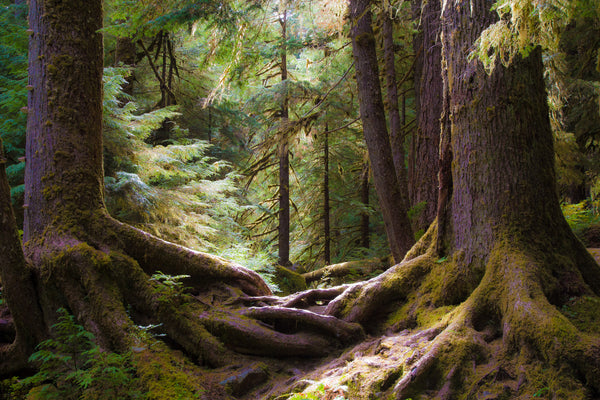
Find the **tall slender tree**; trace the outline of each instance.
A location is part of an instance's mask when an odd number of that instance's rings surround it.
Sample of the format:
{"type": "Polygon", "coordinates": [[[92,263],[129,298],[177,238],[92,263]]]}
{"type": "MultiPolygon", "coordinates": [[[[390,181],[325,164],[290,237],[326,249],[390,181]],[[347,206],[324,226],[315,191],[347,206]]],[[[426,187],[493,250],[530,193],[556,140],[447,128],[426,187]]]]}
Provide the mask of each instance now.
{"type": "Polygon", "coordinates": [[[287,29],[288,9],[287,0],[281,0],[279,6],[279,13],[278,20],[281,27],[280,71],[283,90],[281,105],[281,127],[280,138],[278,142],[279,174],[279,215],[278,240],[279,264],[285,266],[291,265],[290,258],[290,195],[289,172],[290,167],[289,162],[289,146],[287,134],[287,126],[289,118],[289,102],[287,89],[288,85],[287,42],[287,29]]]}
{"type": "Polygon", "coordinates": [[[351,29],[352,42],[358,88],[361,118],[376,189],[393,258],[397,262],[401,261],[414,242],[412,231],[407,213],[407,206],[398,184],[388,134],[379,78],[379,70],[376,52],[375,40],[371,23],[371,2],[367,0],[352,0],[349,4],[350,9],[351,29]]]}
{"type": "Polygon", "coordinates": [[[435,218],[437,211],[438,183],[440,128],[440,120],[442,108],[442,87],[440,27],[440,18],[441,2],[418,0],[414,2],[415,18],[418,23],[419,30],[414,39],[413,45],[416,56],[414,80],[417,121],[417,128],[412,137],[409,156],[408,185],[411,206],[422,209],[415,223],[415,229],[425,231],[435,218]]]}

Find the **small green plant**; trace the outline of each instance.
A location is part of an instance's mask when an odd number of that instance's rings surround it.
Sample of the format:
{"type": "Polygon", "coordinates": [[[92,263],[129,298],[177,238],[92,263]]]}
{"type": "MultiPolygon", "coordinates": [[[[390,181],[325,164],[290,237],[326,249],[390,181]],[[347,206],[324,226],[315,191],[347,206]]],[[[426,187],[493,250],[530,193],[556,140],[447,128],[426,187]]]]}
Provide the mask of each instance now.
{"type": "Polygon", "coordinates": [[[95,336],[76,323],[74,317],[61,307],[58,311],[59,316],[58,321],[52,328],[52,338],[40,343],[36,352],[30,357],[30,361],[39,368],[37,373],[13,385],[12,389],[16,398],[41,399],[45,400],[54,399],[68,400],[73,399],[91,400],[116,399],[132,399],[143,398],[134,374],[129,354],[120,354],[104,352],[93,342],[95,336]]]}
{"type": "Polygon", "coordinates": [[[158,287],[155,289],[159,292],[168,297],[179,297],[183,296],[185,291],[187,288],[183,286],[182,280],[190,277],[190,275],[169,275],[162,272],[158,271],[151,276],[150,280],[159,283],[158,287]]]}
{"type": "Polygon", "coordinates": [[[540,398],[546,397],[547,394],[549,394],[550,390],[548,387],[544,387],[537,391],[533,396],[533,397],[540,398]]]}

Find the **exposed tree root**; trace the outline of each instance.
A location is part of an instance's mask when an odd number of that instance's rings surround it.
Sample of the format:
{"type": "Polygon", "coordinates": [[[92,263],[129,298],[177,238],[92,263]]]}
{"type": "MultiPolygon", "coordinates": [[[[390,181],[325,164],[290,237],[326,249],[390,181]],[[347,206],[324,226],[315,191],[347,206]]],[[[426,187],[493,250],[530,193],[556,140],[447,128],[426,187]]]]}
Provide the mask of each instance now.
{"type": "Polygon", "coordinates": [[[110,232],[112,236],[103,244],[112,246],[113,251],[118,248],[137,261],[146,273],[150,274],[160,271],[172,275],[190,275],[190,284],[207,287],[216,282],[229,283],[240,288],[250,295],[262,295],[271,294],[270,289],[258,274],[239,265],[226,260],[219,257],[185,248],[163,240],[131,226],[105,216],[105,221],[100,222],[98,234],[106,239],[106,232],[110,232]]]}
{"type": "MultiPolygon", "coordinates": [[[[545,271],[549,268],[540,262],[539,255],[499,243],[491,256],[484,276],[478,286],[464,302],[445,311],[429,330],[418,330],[408,339],[403,339],[403,346],[412,347],[411,343],[419,342],[418,351],[403,359],[403,374],[395,381],[391,390],[395,398],[415,397],[448,399],[473,398],[486,391],[499,391],[509,398],[528,398],[543,389],[552,394],[553,398],[585,399],[600,394],[600,331],[582,332],[559,310],[560,304],[552,304],[547,297],[553,298],[556,285],[570,288],[570,296],[596,296],[581,278],[578,282],[559,282],[545,271]]],[[[442,304],[431,303],[430,274],[441,273],[430,255],[423,255],[395,267],[388,272],[363,284],[352,286],[330,304],[328,309],[346,319],[364,322],[375,308],[372,304],[380,305],[399,297],[410,298],[413,305],[407,304],[405,318],[409,318],[424,307],[431,313],[445,309],[442,304]],[[422,295],[430,299],[423,302],[422,295]]],[[[560,268],[576,271],[576,265],[564,263],[560,268]]],[[[447,264],[444,269],[450,273],[454,269],[447,264]]],[[[435,281],[445,280],[443,276],[435,281]]]]}
{"type": "MultiPolygon", "coordinates": [[[[304,310],[270,306],[237,309],[234,304],[250,299],[273,304],[277,301],[261,278],[254,272],[222,259],[177,246],[115,221],[101,212],[87,227],[85,235],[80,232],[49,236],[43,239],[43,246],[36,245],[30,256],[35,262],[38,279],[38,291],[46,328],[56,322],[56,310],[61,307],[68,309],[95,336],[98,343],[107,350],[122,352],[131,350],[146,351],[156,341],[141,328],[142,324],[156,324],[158,332],[166,334],[165,342],[184,351],[202,365],[217,367],[243,362],[242,354],[275,357],[304,356],[323,356],[332,349],[363,337],[362,328],[358,325],[304,310]],[[184,282],[194,296],[150,280],[149,275],[158,270],[168,274],[191,275],[184,282]]],[[[24,355],[22,363],[31,352],[31,347],[24,355]]],[[[50,228],[47,232],[58,232],[50,228]]]]}
{"type": "Polygon", "coordinates": [[[600,326],[597,305],[600,301],[596,289],[597,281],[588,284],[587,278],[596,276],[599,268],[583,255],[578,261],[564,255],[569,249],[568,245],[541,251],[510,245],[520,241],[497,242],[489,257],[482,277],[467,297],[458,303],[444,288],[445,282],[456,279],[456,268],[461,269],[460,258],[451,260],[437,259],[431,245],[420,243],[421,250],[380,276],[365,282],[323,291],[309,291],[288,297],[285,302],[306,306],[319,297],[328,303],[325,313],[337,315],[347,321],[356,321],[368,327],[383,306],[399,299],[403,302],[384,326],[412,328],[398,333],[388,329],[387,336],[371,343],[366,351],[362,344],[342,356],[343,364],[332,362],[308,377],[329,387],[354,386],[356,391],[345,395],[350,398],[367,399],[374,395],[379,398],[468,399],[485,398],[530,399],[535,395],[558,399],[587,399],[600,397],[600,326]],[[591,311],[576,309],[569,314],[569,304],[577,304],[588,301],[591,311]],[[579,271],[587,267],[585,274],[579,271]]]}

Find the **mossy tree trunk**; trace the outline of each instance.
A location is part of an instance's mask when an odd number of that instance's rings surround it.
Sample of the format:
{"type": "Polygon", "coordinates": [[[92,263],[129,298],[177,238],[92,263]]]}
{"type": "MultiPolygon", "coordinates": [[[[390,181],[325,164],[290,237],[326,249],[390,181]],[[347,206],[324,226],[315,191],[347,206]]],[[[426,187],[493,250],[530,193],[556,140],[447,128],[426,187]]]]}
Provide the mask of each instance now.
{"type": "Polygon", "coordinates": [[[408,343],[419,343],[417,352],[408,348],[405,356],[398,356],[402,369],[394,383],[384,382],[388,392],[398,398],[472,399],[494,393],[501,398],[529,398],[546,392],[553,398],[586,399],[600,396],[600,327],[596,323],[582,324],[582,320],[594,321],[598,316],[593,309],[573,319],[561,311],[573,305],[600,301],[600,268],[570,230],[562,215],[556,191],[553,143],[548,114],[540,49],[506,67],[499,64],[489,76],[480,61],[467,58],[482,30],[498,19],[489,0],[444,2],[441,22],[443,102],[437,220],[401,263],[378,277],[345,289],[328,303],[326,312],[352,322],[359,322],[375,332],[385,310],[392,313],[392,329],[386,324],[387,332],[413,329],[399,334],[408,343]]]}
{"type": "Polygon", "coordinates": [[[441,1],[426,1],[416,0],[414,6],[419,31],[414,40],[414,50],[416,55],[414,80],[417,121],[417,128],[412,139],[409,156],[408,187],[411,207],[422,204],[422,210],[414,226],[415,231],[421,230],[425,231],[435,218],[437,211],[439,156],[440,128],[440,119],[442,108],[442,89],[440,27],[440,17],[441,1]]]}
{"type": "MultiPolygon", "coordinates": [[[[235,306],[252,295],[260,297],[251,304],[266,304],[259,299],[270,294],[269,288],[256,273],[226,260],[172,244],[112,219],[106,211],[103,200],[102,153],[102,38],[99,32],[102,20],[102,0],[80,1],[31,0],[30,5],[30,91],[27,140],[25,241],[21,252],[12,215],[5,175],[0,173],[1,250],[11,257],[2,259],[0,266],[4,291],[13,316],[17,341],[0,349],[0,373],[10,373],[27,366],[27,357],[37,342],[44,338],[57,317],[57,308],[64,307],[92,332],[101,348],[116,351],[135,350],[137,360],[165,357],[166,346],[149,348],[154,341],[138,325],[159,324],[172,343],[201,365],[222,366],[240,359],[239,353],[276,356],[321,355],[338,342],[362,336],[360,326],[333,318],[322,318],[305,310],[235,306]],[[157,271],[172,275],[189,275],[184,284],[190,288],[185,295],[149,279],[157,271]],[[286,321],[296,319],[291,331],[286,321]],[[159,356],[156,349],[165,350],[159,356]]],[[[156,372],[167,376],[170,372],[165,369],[156,372]]]]}
{"type": "Polygon", "coordinates": [[[376,189],[383,217],[386,232],[392,255],[395,261],[399,262],[414,243],[414,239],[407,213],[407,206],[404,200],[406,196],[401,191],[396,175],[387,127],[385,114],[379,78],[379,70],[374,35],[372,27],[371,2],[367,0],[351,0],[349,4],[350,14],[352,43],[358,89],[360,111],[365,139],[367,146],[376,189]]]}

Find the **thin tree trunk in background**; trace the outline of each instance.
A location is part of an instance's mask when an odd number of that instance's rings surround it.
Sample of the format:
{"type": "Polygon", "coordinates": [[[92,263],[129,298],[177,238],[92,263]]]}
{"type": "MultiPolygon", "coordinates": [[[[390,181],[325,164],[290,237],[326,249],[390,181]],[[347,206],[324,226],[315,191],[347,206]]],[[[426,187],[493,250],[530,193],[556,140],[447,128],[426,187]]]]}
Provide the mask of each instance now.
{"type": "MultiPolygon", "coordinates": [[[[361,175],[361,201],[365,209],[367,209],[369,205],[369,174],[369,162],[367,161],[363,164],[363,169],[361,175]]],[[[369,213],[365,210],[361,215],[361,240],[360,244],[362,248],[369,249],[370,247],[370,222],[369,213]]]]}
{"type": "Polygon", "coordinates": [[[390,130],[390,140],[391,148],[395,170],[399,186],[400,193],[403,198],[403,203],[407,206],[409,205],[407,175],[405,164],[404,135],[404,125],[402,116],[400,114],[396,76],[393,22],[388,11],[383,10],[383,40],[384,46],[385,76],[387,91],[387,101],[390,130]]]}
{"type": "Polygon", "coordinates": [[[212,107],[210,106],[208,106],[208,143],[210,144],[212,141],[212,107]]]}
{"type": "Polygon", "coordinates": [[[283,97],[281,109],[281,134],[278,151],[279,159],[279,223],[278,236],[279,264],[285,266],[292,265],[289,258],[290,246],[290,204],[289,181],[289,151],[287,133],[285,132],[288,122],[289,115],[288,106],[287,83],[288,76],[287,69],[287,48],[286,44],[287,36],[287,7],[283,6],[283,15],[280,20],[282,31],[281,70],[281,80],[283,84],[283,97]]]}
{"type": "MultiPolygon", "coordinates": [[[[23,11],[25,10],[23,10],[18,7],[16,11],[15,12],[15,19],[18,19],[22,17],[25,13],[23,11]]],[[[25,4],[27,2],[24,0],[15,0],[14,4],[17,6],[21,6],[25,4]]]]}
{"type": "Polygon", "coordinates": [[[331,240],[330,225],[330,209],[329,186],[329,128],[327,123],[325,127],[323,151],[324,157],[323,166],[324,170],[323,179],[323,208],[324,230],[324,260],[326,265],[331,264],[331,253],[330,244],[331,240]]]}
{"type": "Polygon", "coordinates": [[[391,252],[395,262],[400,262],[415,241],[407,214],[407,207],[403,199],[397,180],[388,134],[379,78],[379,70],[374,36],[371,21],[370,0],[350,0],[351,34],[359,98],[360,110],[364,133],[373,172],[375,187],[377,192],[386,231],[391,252]]]}
{"type": "Polygon", "coordinates": [[[414,49],[416,56],[414,80],[415,88],[415,99],[417,114],[417,128],[411,142],[411,149],[409,157],[408,186],[411,207],[421,203],[425,203],[424,208],[414,223],[415,230],[425,231],[435,218],[437,211],[439,158],[440,144],[440,117],[442,109],[442,89],[440,28],[440,19],[441,5],[439,1],[429,1],[415,0],[413,7],[416,15],[415,19],[421,23],[420,31],[414,38],[414,49]]]}
{"type": "Polygon", "coordinates": [[[133,95],[133,83],[135,79],[134,74],[134,67],[136,66],[137,62],[136,46],[134,41],[128,37],[119,37],[117,40],[115,52],[115,64],[117,65],[121,63],[126,66],[131,68],[131,74],[125,78],[127,83],[122,88],[123,92],[129,95],[133,95]]]}

